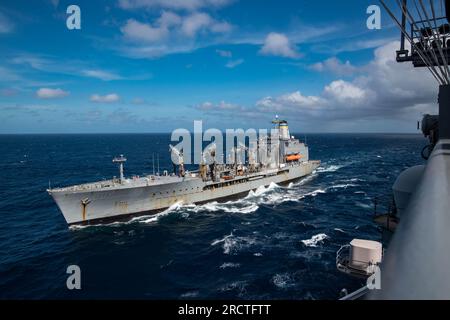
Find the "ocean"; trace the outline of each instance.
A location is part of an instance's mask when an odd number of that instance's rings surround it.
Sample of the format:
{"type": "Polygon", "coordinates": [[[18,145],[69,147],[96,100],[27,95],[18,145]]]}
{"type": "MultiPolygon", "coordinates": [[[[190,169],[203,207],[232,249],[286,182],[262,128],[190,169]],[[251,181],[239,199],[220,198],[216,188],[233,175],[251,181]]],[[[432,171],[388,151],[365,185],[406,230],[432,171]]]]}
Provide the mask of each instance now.
{"type": "Polygon", "coordinates": [[[244,198],[223,203],[214,202],[198,206],[175,206],[155,216],[145,216],[109,224],[69,228],[56,205],[46,191],[50,183],[52,187],[69,185],[106,179],[119,174],[111,159],[122,153],[128,158],[125,168],[125,175],[142,175],[153,171],[152,154],[159,154],[160,170],[172,170],[168,148],[169,134],[95,134],[89,135],[0,135],[0,299],[337,299],[343,287],[350,292],[361,287],[365,282],[336,271],[335,252],[354,238],[381,240],[381,233],[373,221],[374,198],[379,197],[379,212],[386,208],[390,199],[391,187],[398,174],[407,167],[421,163],[420,150],[427,142],[421,135],[408,134],[306,134],[311,159],[321,160],[323,165],[311,175],[287,186],[274,185],[251,192],[244,198]],[[78,265],[81,270],[81,290],[67,290],[68,265],[78,265]]]}

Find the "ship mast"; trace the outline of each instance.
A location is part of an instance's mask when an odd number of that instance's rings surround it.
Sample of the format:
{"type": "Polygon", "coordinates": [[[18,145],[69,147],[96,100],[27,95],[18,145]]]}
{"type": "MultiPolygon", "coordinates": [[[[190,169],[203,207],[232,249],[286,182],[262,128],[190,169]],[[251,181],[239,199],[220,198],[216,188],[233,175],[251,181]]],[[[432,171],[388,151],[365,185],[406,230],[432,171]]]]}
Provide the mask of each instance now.
{"type": "Polygon", "coordinates": [[[116,157],[111,161],[114,163],[118,163],[119,165],[120,182],[121,184],[124,180],[124,175],[123,164],[128,160],[122,155],[118,156],[120,157],[116,157]]]}

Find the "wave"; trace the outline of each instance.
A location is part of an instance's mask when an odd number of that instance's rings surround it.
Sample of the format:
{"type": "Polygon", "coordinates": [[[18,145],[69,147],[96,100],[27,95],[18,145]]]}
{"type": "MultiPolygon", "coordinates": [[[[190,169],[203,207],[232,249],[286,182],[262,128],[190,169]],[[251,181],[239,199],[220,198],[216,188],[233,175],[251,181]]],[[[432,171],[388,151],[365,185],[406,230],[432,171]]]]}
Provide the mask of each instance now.
{"type": "Polygon", "coordinates": [[[255,191],[251,190],[247,196],[246,195],[245,199],[250,199],[252,198],[261,196],[280,187],[280,186],[273,182],[272,181],[268,187],[262,186],[258,187],[255,191]]]}
{"type": "Polygon", "coordinates": [[[356,203],[355,201],[355,205],[364,209],[370,209],[374,207],[368,204],[357,201],[356,203]]]}
{"type": "Polygon", "coordinates": [[[317,247],[317,245],[326,239],[330,237],[324,233],[320,233],[322,234],[318,234],[311,237],[310,239],[302,240],[301,241],[305,246],[310,247],[317,247]]]}
{"type": "Polygon", "coordinates": [[[292,275],[291,275],[288,273],[280,273],[282,274],[277,274],[272,277],[272,281],[275,286],[279,288],[284,289],[288,288],[293,287],[296,285],[295,280],[292,275]]]}
{"type": "Polygon", "coordinates": [[[304,185],[309,182],[316,178],[317,176],[317,174],[315,170],[314,172],[307,176],[303,178],[296,182],[292,182],[288,185],[287,189],[291,189],[296,187],[304,185]]]}
{"type": "Polygon", "coordinates": [[[347,189],[345,188],[355,187],[359,186],[359,185],[351,183],[346,183],[348,184],[340,184],[332,185],[328,188],[332,188],[336,189],[340,188],[344,188],[347,189]]]}
{"type": "Polygon", "coordinates": [[[127,223],[137,222],[142,223],[147,223],[145,224],[157,222],[160,218],[168,215],[171,213],[176,211],[182,208],[182,203],[181,201],[172,205],[167,209],[159,213],[149,216],[145,216],[137,217],[133,218],[129,221],[127,223]]]}
{"type": "Polygon", "coordinates": [[[329,166],[322,167],[322,166],[317,168],[315,171],[320,173],[327,172],[335,172],[344,167],[346,166],[344,165],[327,165],[329,166]]]}
{"type": "Polygon", "coordinates": [[[203,205],[202,209],[206,209],[208,211],[212,212],[219,211],[223,211],[227,213],[242,213],[246,214],[256,212],[259,208],[259,206],[255,203],[249,203],[242,201],[234,201],[236,202],[232,202],[222,203],[214,202],[203,205]]]}
{"type": "Polygon", "coordinates": [[[199,291],[191,291],[184,293],[180,295],[180,298],[193,298],[198,297],[199,293],[199,291]]]}
{"type": "Polygon", "coordinates": [[[81,230],[89,228],[93,228],[98,227],[96,228],[107,227],[114,227],[122,225],[127,223],[128,222],[119,221],[115,221],[117,222],[113,222],[105,224],[99,223],[95,224],[79,225],[70,225],[68,228],[73,231],[81,230]]]}
{"type": "Polygon", "coordinates": [[[256,244],[257,242],[255,238],[247,237],[237,237],[232,234],[234,233],[232,233],[219,240],[214,240],[211,244],[211,246],[215,246],[221,243],[222,243],[223,253],[228,255],[229,254],[235,254],[244,249],[246,249],[256,244]]]}
{"type": "Polygon", "coordinates": [[[302,195],[302,198],[307,197],[309,196],[314,197],[320,194],[325,194],[327,192],[326,189],[317,189],[311,192],[305,193],[307,194],[302,195]]]}
{"type": "Polygon", "coordinates": [[[247,287],[248,285],[247,281],[237,281],[226,284],[218,289],[222,292],[224,292],[235,291],[237,294],[237,296],[242,298],[242,297],[246,295],[247,291],[247,287]]]}
{"type": "Polygon", "coordinates": [[[211,246],[214,246],[218,244],[227,241],[225,240],[233,236],[233,233],[232,233],[228,235],[223,238],[218,240],[214,240],[211,244],[211,246]]]}
{"type": "Polygon", "coordinates": [[[219,268],[221,269],[232,268],[237,268],[241,266],[239,265],[241,264],[237,263],[226,262],[222,264],[219,268]]]}

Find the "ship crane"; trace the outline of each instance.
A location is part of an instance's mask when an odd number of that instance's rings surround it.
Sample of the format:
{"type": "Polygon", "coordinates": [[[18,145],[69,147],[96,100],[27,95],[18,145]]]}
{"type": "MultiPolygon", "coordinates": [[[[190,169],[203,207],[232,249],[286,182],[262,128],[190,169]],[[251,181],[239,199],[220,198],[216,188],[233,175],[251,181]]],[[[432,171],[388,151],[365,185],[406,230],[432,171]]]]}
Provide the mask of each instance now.
{"type": "Polygon", "coordinates": [[[214,181],[215,179],[215,175],[216,153],[217,147],[215,143],[212,143],[206,147],[202,153],[202,162],[200,166],[200,170],[201,174],[203,180],[206,180],[206,169],[208,164],[209,164],[210,174],[211,180],[214,181]]]}
{"type": "Polygon", "coordinates": [[[123,183],[124,179],[124,172],[123,165],[127,160],[122,154],[118,157],[116,157],[111,161],[114,163],[118,163],[119,165],[119,171],[120,183],[123,183]]]}
{"type": "MultiPolygon", "coordinates": [[[[171,153],[177,157],[177,161],[176,161],[179,167],[179,172],[180,176],[184,177],[185,173],[184,166],[184,162],[183,153],[179,150],[170,144],[169,146],[170,150],[169,150],[171,153]]],[[[175,161],[174,164],[175,166],[175,161]]]]}
{"type": "Polygon", "coordinates": [[[238,159],[242,158],[241,157],[237,155],[241,155],[242,151],[246,152],[249,149],[241,142],[239,142],[239,146],[235,147],[233,147],[231,151],[233,156],[232,162],[234,166],[236,176],[238,173],[239,164],[245,163],[245,158],[244,161],[241,163],[240,161],[238,164],[238,159]]]}

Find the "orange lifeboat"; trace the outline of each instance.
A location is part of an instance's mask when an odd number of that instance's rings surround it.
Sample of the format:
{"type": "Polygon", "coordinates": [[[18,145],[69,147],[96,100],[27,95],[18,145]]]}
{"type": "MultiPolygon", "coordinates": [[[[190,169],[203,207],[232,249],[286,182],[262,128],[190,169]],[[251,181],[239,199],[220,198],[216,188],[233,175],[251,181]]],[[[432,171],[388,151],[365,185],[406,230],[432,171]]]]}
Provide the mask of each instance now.
{"type": "Polygon", "coordinates": [[[292,155],[286,156],[286,161],[288,162],[293,161],[297,161],[301,159],[302,157],[302,155],[298,154],[294,155],[292,155]]]}

